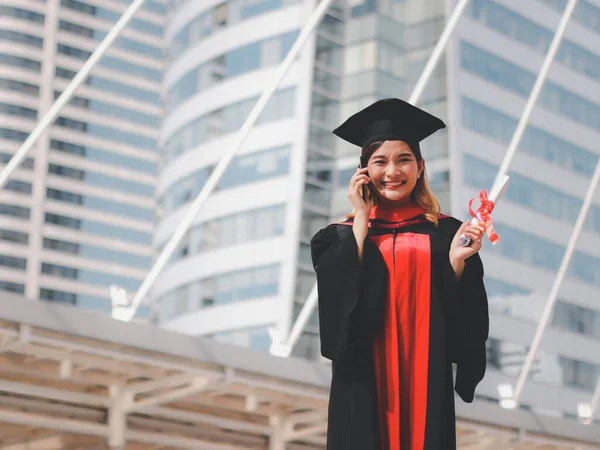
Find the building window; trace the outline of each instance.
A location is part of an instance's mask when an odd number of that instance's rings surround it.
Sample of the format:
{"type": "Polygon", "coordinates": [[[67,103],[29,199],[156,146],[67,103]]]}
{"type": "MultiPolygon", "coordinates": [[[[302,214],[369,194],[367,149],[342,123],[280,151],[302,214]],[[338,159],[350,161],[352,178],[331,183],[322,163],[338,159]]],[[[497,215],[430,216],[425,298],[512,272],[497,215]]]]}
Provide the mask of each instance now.
{"type": "Polygon", "coordinates": [[[0,89],[8,91],[15,91],[35,97],[39,96],[39,86],[28,83],[11,79],[4,78],[0,78],[0,89]]]}
{"type": "Polygon", "coordinates": [[[29,219],[30,215],[30,211],[29,208],[21,207],[13,205],[0,204],[0,215],[4,215],[22,218],[25,219],[29,219]]]}
{"type": "Polygon", "coordinates": [[[297,36],[298,31],[293,31],[275,37],[255,42],[236,48],[225,54],[217,57],[196,67],[182,76],[170,89],[168,105],[169,109],[173,109],[189,98],[212,87],[223,80],[280,63],[284,58],[297,36]]]}
{"type": "Polygon", "coordinates": [[[12,282],[4,281],[0,281],[0,290],[19,294],[24,294],[25,290],[25,286],[22,284],[12,282]]]}
{"type": "MultiPolygon", "coordinates": [[[[474,0],[471,4],[469,9],[472,17],[493,29],[502,33],[526,45],[541,54],[546,54],[552,40],[554,30],[549,30],[510,10],[490,0],[474,0]]],[[[600,75],[600,57],[569,40],[564,39],[556,57],[557,61],[576,71],[580,72],[594,79],[598,79],[600,75]]],[[[581,2],[576,9],[581,9],[581,5],[588,2],[581,2]]]]}
{"type": "MultiPolygon", "coordinates": [[[[600,33],[600,8],[585,0],[583,0],[579,3],[578,3],[573,14],[573,18],[584,26],[600,33]]],[[[544,3],[562,13],[566,6],[568,0],[540,0],[544,3]]]]}
{"type": "MultiPolygon", "coordinates": [[[[529,124],[518,149],[562,168],[570,170],[588,176],[592,175],[598,156],[594,153],[563,140],[547,132],[533,126],[529,124]]],[[[508,145],[517,125],[517,120],[467,97],[462,97],[462,119],[464,126],[491,139],[497,140],[508,145]]]]}
{"type": "Polygon", "coordinates": [[[7,54],[0,54],[0,64],[12,66],[20,68],[37,73],[41,73],[41,62],[34,60],[13,55],[7,54]]]}
{"type": "Polygon", "coordinates": [[[37,119],[37,110],[17,105],[8,104],[4,103],[0,103],[0,114],[4,114],[9,115],[16,116],[28,119],[35,120],[37,119]]]}
{"type": "Polygon", "coordinates": [[[221,3],[212,8],[203,12],[189,21],[189,23],[181,29],[172,41],[169,51],[170,59],[175,59],[182,55],[187,49],[210,36],[224,26],[230,26],[241,21],[273,10],[300,2],[299,0],[230,0],[221,3]]]}
{"type": "Polygon", "coordinates": [[[76,304],[76,294],[59,291],[45,288],[40,288],[40,298],[47,301],[57,302],[59,303],[76,304]]]}
{"type": "Polygon", "coordinates": [[[192,312],[203,307],[277,295],[279,288],[279,276],[280,268],[278,264],[268,265],[269,266],[258,267],[220,274],[216,276],[200,280],[190,284],[179,287],[170,292],[165,294],[158,300],[159,308],[159,321],[165,321],[177,316],[192,312]]]}
{"type": "Polygon", "coordinates": [[[114,214],[124,217],[130,217],[142,220],[152,221],[153,217],[153,210],[139,207],[128,204],[89,195],[82,195],[66,191],[51,188],[47,188],[47,198],[59,201],[75,204],[91,209],[114,214]]]}
{"type": "Polygon", "coordinates": [[[346,49],[345,56],[344,72],[346,75],[350,75],[362,72],[372,71],[376,68],[377,62],[377,41],[369,41],[371,42],[366,42],[355,45],[346,49]]]}
{"type": "MultiPolygon", "coordinates": [[[[157,92],[146,90],[99,77],[97,76],[91,76],[86,80],[85,84],[91,87],[124,97],[130,98],[155,105],[161,105],[162,103],[160,96],[157,92]]],[[[60,67],[57,67],[55,72],[57,78],[70,80],[77,74],[74,71],[60,67]]],[[[0,64],[2,61],[2,55],[0,55],[0,64]]]]}
{"type": "MultiPolygon", "coordinates": [[[[461,47],[461,62],[463,69],[481,77],[487,81],[498,85],[523,97],[527,97],[532,89],[535,79],[534,75],[519,67],[503,59],[462,40],[461,47]]],[[[540,102],[549,110],[600,131],[600,106],[568,91],[562,87],[547,81],[540,96],[540,102]]]]}
{"type": "MultiPolygon", "coordinates": [[[[138,41],[120,36],[114,42],[113,46],[137,53],[143,56],[154,58],[162,58],[163,54],[161,49],[138,41]]],[[[60,30],[66,31],[81,36],[99,41],[103,40],[107,36],[108,32],[97,30],[62,20],[60,20],[59,25],[60,30]]],[[[156,81],[155,76],[147,78],[153,81],[156,81]]],[[[158,72],[160,80],[160,73],[158,72]]]]}
{"type": "Polygon", "coordinates": [[[0,229],[0,240],[5,241],[22,244],[28,244],[28,234],[26,233],[16,231],[12,230],[0,229]]]}
{"type": "MultiPolygon", "coordinates": [[[[287,174],[289,170],[289,163],[290,147],[286,146],[235,158],[225,172],[216,189],[222,190],[266,180],[287,174]]],[[[159,205],[163,213],[167,213],[194,199],[202,189],[212,171],[213,167],[206,167],[185,178],[168,188],[159,201],[159,205]]]]}
{"type": "Polygon", "coordinates": [[[75,130],[81,132],[106,140],[130,145],[148,150],[156,150],[157,144],[155,139],[145,137],[140,135],[118,130],[114,128],[86,122],[64,117],[58,117],[55,123],[58,126],[75,130]]]}
{"type": "Polygon", "coordinates": [[[126,242],[133,242],[148,246],[152,244],[152,237],[150,233],[146,233],[126,228],[93,221],[80,219],[51,213],[45,213],[45,220],[46,223],[78,230],[84,233],[106,237],[111,239],[122,240],[126,242]]]}
{"type": "MultiPolygon", "coordinates": [[[[99,61],[99,65],[110,69],[129,74],[146,78],[157,83],[161,81],[161,76],[160,72],[140,65],[127,62],[115,57],[109,56],[105,56],[99,61]]],[[[78,48],[58,43],[57,48],[57,53],[66,55],[77,59],[86,60],[91,56],[91,52],[86,51],[78,48]]]]}
{"type": "Polygon", "coordinates": [[[39,37],[13,31],[9,30],[0,30],[0,41],[6,41],[15,42],[37,48],[41,49],[43,46],[43,39],[39,37]]]}
{"type": "Polygon", "coordinates": [[[5,186],[5,189],[13,191],[27,194],[31,194],[32,190],[32,184],[30,183],[17,180],[9,180],[5,186]]]}
{"type": "MultiPolygon", "coordinates": [[[[108,9],[90,5],[86,3],[76,0],[61,0],[61,6],[70,9],[89,15],[94,16],[98,18],[112,23],[116,23],[122,14],[108,9]]],[[[138,31],[157,37],[161,38],[163,34],[162,26],[157,25],[149,22],[134,18],[130,22],[128,26],[138,31]]]]}
{"type": "MultiPolygon", "coordinates": [[[[202,223],[191,228],[186,239],[181,242],[178,248],[176,259],[197,255],[207,251],[210,251],[282,235],[284,230],[284,205],[277,205],[264,208],[242,212],[202,223]]],[[[157,251],[162,251],[163,246],[157,251]]]]}
{"type": "Polygon", "coordinates": [[[0,16],[5,16],[14,18],[21,19],[40,24],[44,24],[45,19],[43,14],[42,14],[24,9],[18,8],[2,5],[0,5],[0,16]]]}
{"type": "Polygon", "coordinates": [[[586,362],[564,357],[559,357],[559,361],[562,371],[564,385],[584,390],[589,392],[593,392],[600,376],[600,366],[586,362]]]}
{"type": "Polygon", "coordinates": [[[0,266],[12,268],[20,270],[26,270],[27,263],[27,259],[12,256],[4,255],[0,255],[0,266]]]}
{"type": "Polygon", "coordinates": [[[268,351],[270,347],[271,343],[268,327],[257,327],[259,328],[241,329],[217,333],[208,336],[220,342],[246,348],[251,348],[257,350],[268,351]]]}
{"type": "Polygon", "coordinates": [[[100,173],[78,169],[61,165],[49,163],[48,168],[48,173],[59,176],[83,182],[87,184],[122,191],[128,194],[134,194],[150,198],[153,197],[154,190],[153,186],[106,175],[100,173]]]}
{"type": "MultiPolygon", "coordinates": [[[[563,193],[555,189],[536,182],[520,175],[511,173],[511,189],[507,191],[506,197],[516,203],[547,216],[569,223],[575,223],[577,217],[582,204],[581,200],[563,193]]],[[[464,155],[464,177],[466,183],[479,189],[483,189],[492,184],[497,171],[497,167],[469,155],[464,155]]],[[[600,215],[600,207],[592,206],[585,225],[589,229],[600,232],[600,225],[594,218],[600,215]]]]}
{"type": "Polygon", "coordinates": [[[553,314],[552,325],[567,331],[600,339],[600,311],[593,310],[565,302],[559,300],[556,304],[553,314]]]}
{"type": "MultiPolygon", "coordinates": [[[[34,167],[34,160],[31,158],[25,158],[22,162],[20,166],[20,168],[22,168],[28,170],[32,170],[34,167]]],[[[13,154],[9,154],[0,152],[0,163],[4,163],[5,164],[9,162],[14,156],[13,154]]]]}
{"type": "MultiPolygon", "coordinates": [[[[63,303],[76,305],[80,308],[96,311],[109,313],[112,309],[111,302],[109,298],[98,297],[89,295],[68,292],[45,288],[40,288],[40,298],[47,301],[63,303]]],[[[149,318],[150,309],[147,305],[141,304],[136,312],[136,318],[149,318]]]]}
{"type": "Polygon", "coordinates": [[[140,284],[140,280],[138,280],[127,277],[101,272],[75,268],[54,264],[46,263],[42,262],[41,269],[41,273],[46,275],[55,276],[59,278],[69,279],[93,285],[106,286],[113,284],[120,286],[131,292],[136,291],[140,284]]]}
{"type": "MultiPolygon", "coordinates": [[[[528,233],[498,223],[495,227],[498,233],[502,238],[498,245],[494,246],[490,251],[531,265],[544,268],[554,273],[558,268],[565,251],[563,247],[528,233]]],[[[600,287],[600,259],[591,256],[580,252],[574,252],[573,261],[568,270],[568,275],[576,279],[600,287]]]]}
{"type": "MultiPolygon", "coordinates": [[[[256,102],[258,98],[252,98],[228,105],[220,110],[213,111],[204,116],[198,117],[174,132],[167,138],[165,149],[168,161],[183,153],[199,145],[205,144],[209,141],[228,133],[236,131],[241,127],[256,102]]],[[[258,120],[257,125],[265,124],[271,121],[282,120],[293,117],[295,108],[295,88],[290,88],[276,92],[270,99],[258,120]]]]}
{"type": "Polygon", "coordinates": [[[58,265],[54,264],[42,263],[41,273],[56,276],[62,278],[77,279],[78,273],[78,269],[58,265]]]}
{"type": "Polygon", "coordinates": [[[108,249],[87,244],[83,244],[48,238],[44,238],[43,248],[79,256],[99,261],[108,262],[140,268],[149,268],[151,264],[151,258],[136,254],[108,249]]]}
{"type": "Polygon", "coordinates": [[[148,173],[154,175],[157,173],[157,166],[155,162],[151,160],[147,160],[112,152],[108,150],[104,150],[52,139],[51,142],[51,148],[54,150],[79,156],[88,160],[121,167],[131,170],[143,173],[148,173]]]}

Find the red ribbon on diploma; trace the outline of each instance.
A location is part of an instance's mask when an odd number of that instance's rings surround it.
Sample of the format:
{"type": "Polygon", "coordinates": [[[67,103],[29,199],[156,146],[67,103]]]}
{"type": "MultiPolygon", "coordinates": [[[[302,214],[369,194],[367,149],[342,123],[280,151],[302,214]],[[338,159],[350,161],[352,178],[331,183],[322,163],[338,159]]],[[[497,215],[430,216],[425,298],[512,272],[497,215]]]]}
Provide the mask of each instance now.
{"type": "Polygon", "coordinates": [[[491,214],[495,206],[493,201],[489,200],[487,192],[484,190],[480,192],[479,198],[481,204],[476,214],[472,208],[472,204],[476,197],[472,198],[469,202],[469,212],[473,218],[480,220],[483,224],[489,239],[492,244],[496,244],[500,239],[494,229],[491,214]]]}

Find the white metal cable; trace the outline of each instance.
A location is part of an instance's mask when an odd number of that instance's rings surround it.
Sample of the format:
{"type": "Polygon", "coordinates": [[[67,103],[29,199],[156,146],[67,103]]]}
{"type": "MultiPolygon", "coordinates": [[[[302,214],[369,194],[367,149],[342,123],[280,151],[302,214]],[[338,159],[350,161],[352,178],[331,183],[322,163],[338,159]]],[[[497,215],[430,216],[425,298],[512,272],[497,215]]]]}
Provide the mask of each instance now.
{"type": "Polygon", "coordinates": [[[560,47],[566,29],[578,0],[570,0],[564,11],[550,46],[539,72],[534,85],[509,146],[499,169],[493,185],[497,185],[506,174],[525,131],[534,107],[537,102],[551,66],[560,47]]]}
{"type": "MultiPolygon", "coordinates": [[[[455,8],[446,24],[444,29],[417,82],[412,92],[408,102],[414,105],[419,101],[424,89],[440,59],[459,20],[470,0],[460,0],[460,2],[455,8]]],[[[315,283],[285,342],[280,337],[275,329],[269,329],[272,341],[270,352],[275,355],[284,357],[288,357],[309,320],[318,301],[317,286],[315,283]]]]}
{"type": "Polygon", "coordinates": [[[63,107],[72,97],[75,91],[86,79],[91,71],[121,32],[127,25],[137,11],[139,10],[146,0],[134,0],[82,67],[76,75],[71,81],[65,90],[58,98],[24,142],[19,149],[0,173],[0,190],[4,187],[10,175],[21,163],[29,151],[44,131],[55,119],[63,107]]]}
{"type": "Polygon", "coordinates": [[[597,186],[600,179],[600,158],[599,158],[580,211],[573,231],[556,277],[549,295],[540,321],[537,328],[530,348],[516,384],[514,394],[515,406],[518,405],[519,399],[526,381],[543,334],[549,322],[552,312],[560,287],[565,276],[578,238],[582,229],[597,186]]]}
{"type": "Polygon", "coordinates": [[[211,174],[201,191],[190,206],[181,222],[166,245],[135,295],[130,305],[124,291],[111,286],[111,293],[113,301],[113,317],[127,322],[133,318],[142,300],[146,295],[177,246],[186,233],[208,197],[215,187],[233,158],[243,143],[249,132],[290,67],[304,44],[325,15],[333,0],[322,0],[311,15],[291,49],[284,60],[278,68],[269,86],[265,89],[231,144],[211,174]]]}

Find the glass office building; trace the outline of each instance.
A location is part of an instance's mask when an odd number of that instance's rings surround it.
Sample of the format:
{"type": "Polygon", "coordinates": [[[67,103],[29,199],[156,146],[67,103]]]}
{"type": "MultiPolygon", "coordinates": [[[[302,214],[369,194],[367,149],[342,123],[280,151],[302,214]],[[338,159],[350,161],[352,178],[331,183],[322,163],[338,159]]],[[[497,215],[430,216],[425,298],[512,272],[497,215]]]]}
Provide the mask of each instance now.
{"type": "MultiPolygon", "coordinates": [[[[578,4],[509,172],[512,177],[510,188],[495,214],[496,225],[501,241],[495,246],[487,245],[483,253],[486,266],[486,284],[490,296],[491,332],[488,351],[489,371],[479,393],[494,397],[496,384],[518,374],[523,363],[563,256],[600,152],[595,144],[600,136],[600,6],[587,0],[582,0],[578,4]]],[[[567,2],[552,0],[513,2],[498,0],[472,0],[452,42],[448,56],[450,135],[451,204],[453,213],[466,218],[467,199],[490,187],[514,132],[567,2]]],[[[521,400],[526,405],[555,414],[575,414],[577,401],[589,401],[600,374],[600,196],[596,195],[561,289],[551,323],[544,336],[521,400]]]]}
{"type": "MultiPolygon", "coordinates": [[[[299,215],[303,207],[304,174],[307,169],[307,142],[314,56],[314,37],[282,82],[178,249],[171,263],[158,278],[154,291],[158,322],[163,326],[196,334],[206,334],[238,344],[269,348],[268,328],[290,322],[292,303],[283,299],[292,297],[298,256],[299,215]]],[[[161,134],[161,167],[157,190],[158,221],[154,237],[154,248],[162,249],[182,217],[189,202],[198,194],[215,166],[295,41],[313,6],[296,0],[281,1],[173,2],[166,31],[168,68],[165,73],[166,115],[161,134]]],[[[325,203],[319,210],[326,218],[329,204],[325,203]]]]}
{"type": "MultiPolygon", "coordinates": [[[[162,1],[150,0],[130,23],[51,127],[40,137],[24,162],[12,175],[0,199],[0,289],[24,294],[27,298],[74,304],[93,310],[110,311],[109,285],[117,284],[133,294],[151,266],[154,193],[158,161],[157,144],[163,108],[161,89],[163,61],[163,28],[167,7],[162,1]]],[[[129,5],[130,0],[4,0],[0,6],[0,157],[5,165],[129,5]]],[[[149,315],[145,304],[138,313],[141,317],[149,315]]]]}

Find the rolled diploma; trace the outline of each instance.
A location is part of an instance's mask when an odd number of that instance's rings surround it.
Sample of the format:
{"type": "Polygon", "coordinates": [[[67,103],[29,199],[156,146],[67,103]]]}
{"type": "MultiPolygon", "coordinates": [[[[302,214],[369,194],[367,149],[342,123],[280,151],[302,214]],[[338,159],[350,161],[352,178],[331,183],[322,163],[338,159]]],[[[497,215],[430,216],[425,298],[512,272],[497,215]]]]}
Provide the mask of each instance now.
{"type": "MultiPolygon", "coordinates": [[[[510,178],[507,174],[500,181],[498,185],[493,187],[488,199],[493,202],[495,208],[499,200],[502,196],[506,190],[508,186],[510,178]]],[[[463,234],[460,238],[461,246],[466,247],[470,246],[472,242],[470,238],[468,238],[463,234]]],[[[476,225],[480,223],[482,219],[477,212],[477,217],[472,219],[472,223],[476,225]]]]}

